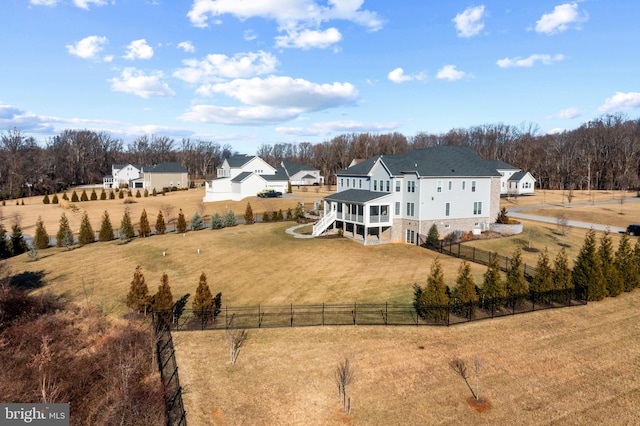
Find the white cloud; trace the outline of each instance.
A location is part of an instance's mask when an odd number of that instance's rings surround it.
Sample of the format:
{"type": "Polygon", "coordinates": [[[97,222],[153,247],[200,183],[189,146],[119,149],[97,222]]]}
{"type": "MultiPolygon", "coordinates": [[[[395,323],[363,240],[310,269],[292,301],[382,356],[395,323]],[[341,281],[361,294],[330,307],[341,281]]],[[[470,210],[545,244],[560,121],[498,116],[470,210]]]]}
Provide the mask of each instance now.
{"type": "Polygon", "coordinates": [[[464,72],[456,69],[456,65],[446,65],[440,69],[436,75],[436,79],[442,79],[446,80],[453,81],[459,80],[466,77],[468,75],[464,72]]]}
{"type": "Polygon", "coordinates": [[[40,116],[23,110],[14,106],[0,103],[0,128],[5,129],[9,129],[16,128],[23,132],[44,133],[50,133],[54,131],[54,127],[53,126],[46,117],[40,116]]]}
{"type": "Polygon", "coordinates": [[[452,20],[455,24],[456,29],[459,37],[463,37],[463,38],[475,36],[484,28],[484,22],[482,21],[485,16],[485,9],[484,5],[474,7],[470,7],[455,16],[452,20]]]}
{"type": "Polygon", "coordinates": [[[614,96],[607,98],[605,102],[602,106],[598,108],[598,113],[607,113],[612,111],[625,110],[640,108],[640,92],[617,92],[614,96]]]}
{"type": "Polygon", "coordinates": [[[418,80],[422,80],[426,79],[426,75],[422,72],[416,74],[408,75],[405,74],[403,68],[398,67],[387,74],[387,78],[391,81],[398,84],[409,81],[418,80]]]}
{"type": "Polygon", "coordinates": [[[245,30],[243,36],[245,41],[252,41],[257,39],[258,37],[253,30],[249,29],[250,30],[245,30]]]}
{"type": "Polygon", "coordinates": [[[548,135],[554,135],[563,133],[566,130],[562,128],[552,128],[545,133],[548,135]]]}
{"type": "Polygon", "coordinates": [[[75,5],[80,8],[87,10],[89,10],[89,5],[102,6],[106,5],[106,1],[102,0],[73,0],[74,5],[75,5]]]}
{"type": "Polygon", "coordinates": [[[97,36],[89,36],[79,41],[72,45],[66,45],[68,52],[73,55],[86,59],[96,59],[98,53],[102,51],[104,45],[108,43],[108,39],[105,37],[97,36]]]}
{"type": "Polygon", "coordinates": [[[274,72],[278,63],[276,58],[270,53],[262,51],[257,52],[239,53],[231,57],[221,54],[212,54],[208,55],[202,60],[184,60],[183,64],[187,67],[179,69],[173,73],[173,76],[189,83],[202,83],[217,82],[224,78],[240,78],[268,74],[274,72]]]}
{"type": "Polygon", "coordinates": [[[549,65],[555,62],[560,61],[564,59],[564,55],[560,54],[553,55],[545,54],[533,54],[526,58],[519,57],[511,58],[507,57],[496,62],[498,66],[502,68],[517,67],[532,67],[536,62],[540,62],[545,65],[549,65]]]}
{"type": "Polygon", "coordinates": [[[556,114],[546,117],[548,118],[572,119],[580,116],[582,114],[581,113],[578,108],[572,107],[571,107],[560,111],[556,114]]]}
{"type": "Polygon", "coordinates": [[[195,52],[195,48],[191,41],[185,41],[181,42],[176,46],[186,52],[191,53],[195,52]]]}
{"type": "Polygon", "coordinates": [[[296,118],[300,112],[294,110],[274,108],[266,106],[238,107],[224,107],[213,105],[194,105],[186,112],[177,118],[184,121],[192,122],[213,123],[235,125],[263,125],[276,123],[290,120],[296,118]]]}
{"type": "Polygon", "coordinates": [[[43,6],[55,6],[60,1],[58,0],[30,0],[30,4],[34,5],[43,6]]]}
{"type": "Polygon", "coordinates": [[[154,53],[152,47],[148,45],[145,39],[139,39],[131,42],[127,47],[127,51],[123,58],[131,60],[140,59],[148,59],[152,58],[154,53]]]}
{"type": "Polygon", "coordinates": [[[305,29],[299,32],[294,30],[288,31],[286,35],[275,37],[277,47],[288,48],[299,48],[303,49],[318,48],[325,48],[339,42],[342,38],[342,34],[335,28],[328,28],[327,30],[323,31],[305,29]]]}
{"type": "Polygon", "coordinates": [[[148,98],[152,96],[165,97],[171,97],[176,94],[166,83],[162,81],[163,76],[162,72],[157,72],[147,75],[142,71],[132,68],[125,68],[122,72],[120,78],[116,77],[109,80],[112,84],[112,90],[136,95],[144,98],[148,98]]]}
{"type": "Polygon", "coordinates": [[[348,120],[346,121],[322,122],[312,124],[311,127],[276,127],[276,132],[289,135],[300,136],[325,136],[333,133],[370,132],[382,132],[397,129],[399,123],[370,123],[348,120]]]}
{"type": "Polygon", "coordinates": [[[542,16],[536,23],[535,31],[540,33],[553,34],[567,30],[572,24],[579,28],[580,23],[588,21],[588,16],[586,12],[578,11],[578,3],[568,3],[556,6],[552,12],[547,14],[543,14],[542,16]]]}

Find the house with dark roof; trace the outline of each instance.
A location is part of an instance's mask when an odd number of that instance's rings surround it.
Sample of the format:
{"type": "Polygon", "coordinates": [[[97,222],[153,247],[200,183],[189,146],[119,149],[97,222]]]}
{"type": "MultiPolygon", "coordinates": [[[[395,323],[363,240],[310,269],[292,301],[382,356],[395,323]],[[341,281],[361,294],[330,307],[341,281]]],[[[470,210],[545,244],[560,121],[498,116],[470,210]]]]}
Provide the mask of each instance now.
{"type": "Polygon", "coordinates": [[[105,189],[112,188],[119,188],[124,187],[153,190],[160,191],[164,188],[169,188],[176,187],[180,189],[189,187],[189,175],[188,170],[178,163],[172,162],[167,163],[161,163],[154,166],[146,166],[115,164],[112,165],[112,175],[103,177],[103,186],[105,189]]]}
{"type": "Polygon", "coordinates": [[[103,178],[103,188],[106,189],[118,189],[117,188],[130,186],[130,181],[138,179],[142,176],[142,166],[131,164],[112,164],[112,171],[111,175],[108,175],[103,178]]]}
{"type": "Polygon", "coordinates": [[[536,180],[531,174],[500,160],[493,160],[491,162],[496,169],[501,175],[501,183],[500,190],[502,196],[512,196],[533,194],[536,180]]]}
{"type": "Polygon", "coordinates": [[[489,228],[497,216],[500,208],[500,175],[491,162],[483,159],[471,147],[455,146],[437,146],[432,148],[416,150],[399,155],[377,156],[354,165],[337,173],[337,192],[324,199],[324,216],[314,226],[313,235],[320,235],[328,230],[340,231],[346,236],[367,244],[375,244],[391,242],[419,243],[421,235],[425,239],[432,225],[436,226],[441,236],[472,232],[477,233],[489,228]]]}
{"type": "Polygon", "coordinates": [[[285,193],[288,186],[288,176],[282,167],[274,168],[259,157],[246,155],[236,155],[226,159],[217,171],[217,178],[205,183],[205,195],[202,201],[209,202],[227,200],[238,201],[250,196],[255,196],[259,192],[265,189],[272,189],[285,193]]]}
{"type": "Polygon", "coordinates": [[[291,161],[282,161],[281,165],[288,177],[290,184],[296,186],[305,185],[322,185],[324,181],[324,177],[320,175],[320,171],[314,167],[291,161]]]}

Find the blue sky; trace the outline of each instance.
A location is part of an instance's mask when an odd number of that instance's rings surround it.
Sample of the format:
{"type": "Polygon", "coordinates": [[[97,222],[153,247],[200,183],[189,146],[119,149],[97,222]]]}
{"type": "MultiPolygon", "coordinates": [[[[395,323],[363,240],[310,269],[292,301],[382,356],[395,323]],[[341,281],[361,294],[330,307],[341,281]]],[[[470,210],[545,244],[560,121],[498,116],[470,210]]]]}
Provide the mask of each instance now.
{"type": "Polygon", "coordinates": [[[436,133],[483,124],[537,125],[541,134],[574,128],[605,113],[622,113],[635,120],[640,114],[639,2],[635,0],[536,1],[334,0],[13,0],[3,3],[0,36],[0,132],[15,128],[43,142],[66,128],[105,131],[127,142],[145,134],[208,140],[231,145],[240,152],[254,153],[261,144],[308,142],[320,143],[342,133],[361,132],[383,133],[397,131],[410,136],[422,131],[436,133]]]}

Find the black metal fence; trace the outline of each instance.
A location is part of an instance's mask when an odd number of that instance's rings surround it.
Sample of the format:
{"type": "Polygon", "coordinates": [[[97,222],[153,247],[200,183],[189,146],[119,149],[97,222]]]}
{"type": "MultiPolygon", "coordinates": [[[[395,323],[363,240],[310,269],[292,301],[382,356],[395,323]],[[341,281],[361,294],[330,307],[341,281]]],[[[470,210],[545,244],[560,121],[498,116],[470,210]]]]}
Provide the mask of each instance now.
{"type": "Polygon", "coordinates": [[[204,324],[195,315],[193,310],[186,309],[179,318],[174,318],[173,325],[177,330],[226,329],[232,321],[235,328],[267,328],[317,326],[369,325],[395,326],[452,325],[473,321],[549,309],[585,305],[587,300],[577,296],[573,289],[567,289],[496,299],[481,299],[476,302],[462,304],[453,302],[442,306],[420,306],[405,304],[357,304],[282,305],[278,306],[223,307],[215,319],[204,324]]]}
{"type": "Polygon", "coordinates": [[[182,390],[179,380],[177,363],[175,357],[175,352],[170,329],[168,326],[154,321],[156,336],[156,351],[158,364],[162,382],[165,389],[165,402],[167,421],[167,426],[186,426],[186,412],[184,408],[182,397],[182,390]]]}

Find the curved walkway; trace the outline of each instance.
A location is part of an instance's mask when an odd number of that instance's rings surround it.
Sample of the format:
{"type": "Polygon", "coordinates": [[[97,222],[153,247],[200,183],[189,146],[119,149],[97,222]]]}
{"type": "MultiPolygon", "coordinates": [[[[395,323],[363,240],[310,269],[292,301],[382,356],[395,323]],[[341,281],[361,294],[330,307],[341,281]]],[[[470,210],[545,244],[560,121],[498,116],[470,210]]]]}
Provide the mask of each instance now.
{"type": "Polygon", "coordinates": [[[309,224],[300,224],[286,229],[286,233],[291,235],[295,237],[296,238],[314,238],[314,236],[310,234],[301,234],[297,232],[296,231],[300,228],[311,225],[309,224]]]}

